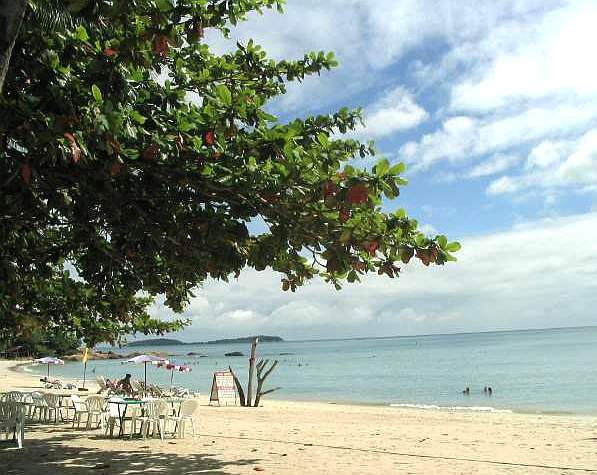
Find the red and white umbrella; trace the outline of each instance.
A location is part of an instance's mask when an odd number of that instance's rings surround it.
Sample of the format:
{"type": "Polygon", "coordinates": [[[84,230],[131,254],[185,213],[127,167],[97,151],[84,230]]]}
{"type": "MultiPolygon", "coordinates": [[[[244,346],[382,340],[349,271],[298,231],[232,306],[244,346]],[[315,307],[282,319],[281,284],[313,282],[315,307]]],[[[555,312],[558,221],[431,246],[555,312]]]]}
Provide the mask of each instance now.
{"type": "Polygon", "coordinates": [[[173,362],[165,361],[160,362],[153,362],[158,367],[164,368],[171,371],[171,375],[170,388],[172,391],[173,382],[173,378],[174,372],[179,372],[186,373],[192,371],[192,368],[188,365],[173,362]]]}

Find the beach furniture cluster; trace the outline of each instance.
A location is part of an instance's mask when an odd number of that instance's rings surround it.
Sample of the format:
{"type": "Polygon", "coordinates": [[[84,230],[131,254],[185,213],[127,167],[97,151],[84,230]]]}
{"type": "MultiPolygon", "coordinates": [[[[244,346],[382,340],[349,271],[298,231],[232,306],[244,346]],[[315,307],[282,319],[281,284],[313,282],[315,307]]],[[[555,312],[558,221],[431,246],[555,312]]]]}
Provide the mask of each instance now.
{"type": "Polygon", "coordinates": [[[83,430],[101,431],[106,437],[160,437],[163,441],[165,437],[183,438],[189,432],[196,434],[196,413],[199,403],[188,390],[167,391],[156,385],[146,385],[137,381],[132,381],[134,390],[133,394],[113,394],[104,378],[98,378],[98,382],[104,381],[104,386],[100,386],[100,393],[88,395],[75,390],[11,391],[0,394],[0,433],[4,433],[7,440],[11,437],[22,449],[27,427],[38,425],[69,423],[73,430],[83,430]]]}

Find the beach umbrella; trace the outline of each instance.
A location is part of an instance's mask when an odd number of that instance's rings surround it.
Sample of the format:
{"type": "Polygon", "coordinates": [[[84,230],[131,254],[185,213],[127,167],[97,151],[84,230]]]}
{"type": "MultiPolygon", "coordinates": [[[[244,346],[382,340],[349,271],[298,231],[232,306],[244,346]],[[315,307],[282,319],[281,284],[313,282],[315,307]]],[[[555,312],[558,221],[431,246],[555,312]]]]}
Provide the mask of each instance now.
{"type": "Polygon", "coordinates": [[[171,371],[170,390],[172,390],[173,384],[173,376],[175,372],[179,372],[186,373],[192,371],[192,369],[189,365],[173,362],[164,361],[162,362],[153,363],[158,367],[164,368],[171,371]]]}
{"type": "Polygon", "coordinates": [[[55,365],[64,365],[64,361],[58,358],[52,357],[43,357],[35,360],[35,362],[42,364],[47,364],[47,378],[49,378],[50,372],[50,365],[54,364],[55,365]]]}
{"type": "Polygon", "coordinates": [[[144,363],[144,384],[147,389],[147,363],[162,362],[169,362],[165,359],[154,355],[149,355],[141,354],[126,361],[128,362],[138,364],[144,363]]]}

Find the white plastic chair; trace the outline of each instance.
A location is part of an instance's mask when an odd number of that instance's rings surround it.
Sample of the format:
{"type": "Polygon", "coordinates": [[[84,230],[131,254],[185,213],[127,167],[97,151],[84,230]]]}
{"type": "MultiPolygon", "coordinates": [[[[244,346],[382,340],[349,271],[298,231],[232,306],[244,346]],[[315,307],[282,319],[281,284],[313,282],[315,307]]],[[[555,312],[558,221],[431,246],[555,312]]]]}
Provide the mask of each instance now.
{"type": "Polygon", "coordinates": [[[22,403],[14,401],[2,401],[0,404],[0,429],[4,430],[8,440],[10,432],[13,432],[13,439],[16,439],[19,448],[23,447],[25,418],[24,411],[25,407],[22,403]]]}
{"type": "Polygon", "coordinates": [[[22,401],[25,394],[19,391],[11,391],[6,393],[1,396],[0,400],[7,402],[20,402],[22,401]]]}
{"type": "Polygon", "coordinates": [[[31,392],[32,405],[33,409],[31,415],[32,419],[34,419],[37,412],[39,412],[38,420],[40,421],[44,420],[44,422],[47,418],[48,411],[47,410],[48,406],[43,394],[39,392],[31,392]]]}
{"type": "Polygon", "coordinates": [[[72,403],[75,412],[73,418],[73,422],[72,427],[74,428],[76,423],[78,428],[80,427],[81,419],[82,415],[86,415],[87,419],[87,423],[89,423],[90,416],[89,411],[85,403],[81,401],[80,397],[77,395],[71,395],[70,400],[72,403]]]}
{"type": "Polygon", "coordinates": [[[165,430],[165,421],[168,416],[169,408],[169,404],[158,400],[156,401],[150,401],[145,404],[144,410],[144,414],[137,419],[141,421],[141,432],[145,439],[149,433],[151,427],[154,434],[156,426],[160,437],[163,441],[165,430]]]}
{"type": "Polygon", "coordinates": [[[193,438],[196,434],[195,430],[194,417],[193,417],[199,406],[198,401],[194,400],[186,400],[182,402],[179,415],[177,416],[172,416],[166,417],[167,421],[171,421],[175,423],[177,438],[184,438],[186,425],[189,421],[191,424],[193,438]]]}
{"type": "Polygon", "coordinates": [[[94,418],[96,419],[97,423],[97,427],[100,427],[103,431],[104,425],[104,421],[108,414],[106,408],[105,409],[106,404],[105,399],[101,396],[89,396],[85,402],[87,407],[88,412],[87,429],[90,428],[94,418]]]}
{"type": "Polygon", "coordinates": [[[46,394],[42,395],[47,405],[46,409],[47,419],[48,421],[52,419],[52,414],[53,412],[54,423],[57,423],[59,415],[62,417],[60,413],[60,396],[53,394],[46,394]]]}
{"type": "Polygon", "coordinates": [[[21,402],[24,406],[24,409],[25,417],[28,418],[32,417],[32,415],[34,408],[33,399],[31,395],[32,394],[27,392],[22,394],[21,402]]]}

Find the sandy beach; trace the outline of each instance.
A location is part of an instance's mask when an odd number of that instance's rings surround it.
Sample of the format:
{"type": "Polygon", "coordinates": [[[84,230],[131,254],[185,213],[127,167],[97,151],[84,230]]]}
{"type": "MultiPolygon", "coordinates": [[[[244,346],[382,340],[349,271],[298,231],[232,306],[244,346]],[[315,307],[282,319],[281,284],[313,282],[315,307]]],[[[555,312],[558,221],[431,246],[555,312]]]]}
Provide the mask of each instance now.
{"type": "MultiPolygon", "coordinates": [[[[558,474],[597,472],[597,417],[428,410],[404,408],[265,400],[261,408],[219,407],[209,406],[206,395],[197,414],[200,436],[161,441],[157,439],[108,439],[101,432],[71,429],[69,424],[30,425],[26,433],[25,449],[19,451],[4,443],[0,445],[0,474],[128,474],[157,473],[171,475],[209,473],[223,475],[249,474],[258,471],[279,474],[360,474],[364,473],[445,474],[551,473],[558,474]]],[[[0,390],[41,388],[38,377],[11,369],[15,362],[0,361],[0,390]]]]}

